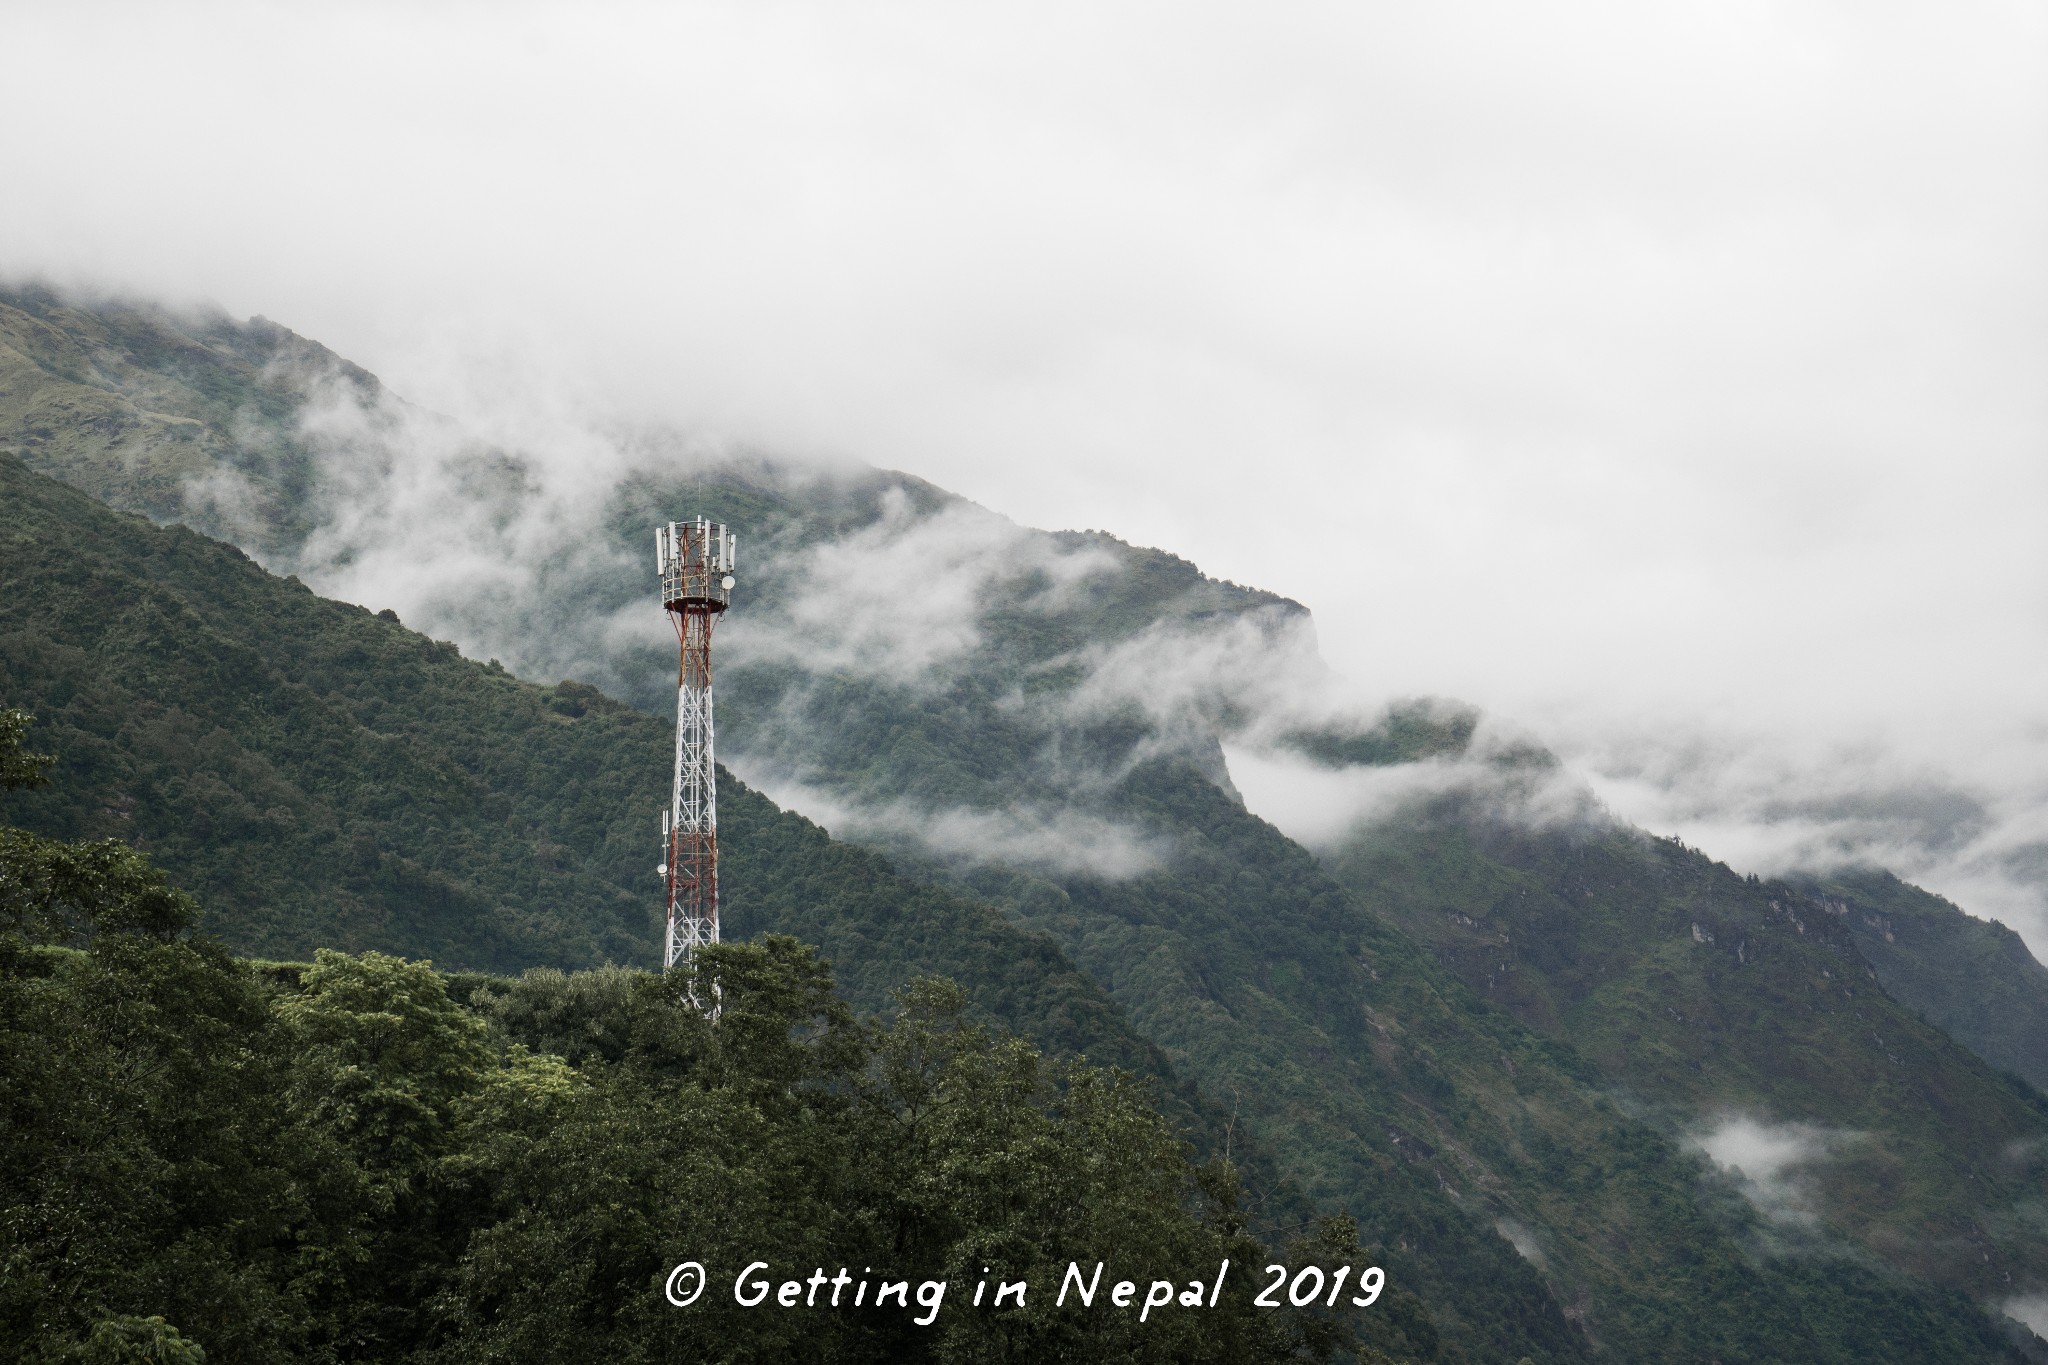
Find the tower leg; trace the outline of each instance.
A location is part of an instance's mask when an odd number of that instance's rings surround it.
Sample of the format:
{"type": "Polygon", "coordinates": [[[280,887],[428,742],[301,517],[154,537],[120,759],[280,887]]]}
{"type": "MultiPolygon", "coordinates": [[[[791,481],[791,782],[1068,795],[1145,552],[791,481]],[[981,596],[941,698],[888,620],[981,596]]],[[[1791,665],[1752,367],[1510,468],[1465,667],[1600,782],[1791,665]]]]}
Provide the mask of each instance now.
{"type": "Polygon", "coordinates": [[[681,644],[674,777],[669,821],[668,876],[669,903],[664,945],[664,971],[688,959],[695,947],[719,941],[715,763],[715,732],[709,646],[714,613],[686,608],[671,611],[681,644]]]}

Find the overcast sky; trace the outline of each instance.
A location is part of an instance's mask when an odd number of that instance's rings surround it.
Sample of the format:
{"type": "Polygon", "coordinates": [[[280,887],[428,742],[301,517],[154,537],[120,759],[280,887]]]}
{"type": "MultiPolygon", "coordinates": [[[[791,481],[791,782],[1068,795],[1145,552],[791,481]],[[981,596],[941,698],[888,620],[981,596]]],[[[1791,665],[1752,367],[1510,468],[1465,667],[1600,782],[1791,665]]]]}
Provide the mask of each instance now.
{"type": "Polygon", "coordinates": [[[374,369],[408,395],[456,409],[541,403],[682,425],[778,452],[852,458],[918,473],[1033,526],[1105,528],[1311,605],[1330,661],[1374,694],[1450,693],[1519,719],[1578,758],[1622,812],[1762,867],[1852,797],[1975,802],[2001,885],[1976,886],[1962,862],[1917,871],[2026,927],[2040,949],[2048,847],[2048,5],[2031,0],[1905,4],[845,5],[0,5],[0,269],[121,285],[270,316],[374,369]]]}

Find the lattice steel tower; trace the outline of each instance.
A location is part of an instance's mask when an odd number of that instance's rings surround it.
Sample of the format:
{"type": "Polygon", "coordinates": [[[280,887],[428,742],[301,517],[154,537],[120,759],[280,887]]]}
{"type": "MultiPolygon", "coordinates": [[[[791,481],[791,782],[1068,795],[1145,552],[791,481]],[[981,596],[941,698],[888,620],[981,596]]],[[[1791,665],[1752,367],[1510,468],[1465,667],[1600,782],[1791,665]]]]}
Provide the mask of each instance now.
{"type": "Polygon", "coordinates": [[[724,525],[701,518],[656,528],[657,565],[664,605],[679,638],[680,654],[674,780],[669,808],[663,814],[664,857],[660,868],[667,890],[664,972],[689,958],[696,947],[719,941],[714,724],[710,644],[713,625],[730,603],[737,538],[724,525]]]}

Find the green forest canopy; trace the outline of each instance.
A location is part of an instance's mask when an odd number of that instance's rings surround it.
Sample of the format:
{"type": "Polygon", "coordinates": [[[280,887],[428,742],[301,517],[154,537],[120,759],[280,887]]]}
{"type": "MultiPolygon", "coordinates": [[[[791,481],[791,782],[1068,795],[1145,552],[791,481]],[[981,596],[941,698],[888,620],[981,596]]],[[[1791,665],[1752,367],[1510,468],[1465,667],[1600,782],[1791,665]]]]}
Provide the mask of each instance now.
{"type": "MultiPolygon", "coordinates": [[[[932,978],[906,988],[889,1023],[856,1019],[812,950],[783,935],[706,949],[688,973],[535,970],[519,978],[449,977],[394,956],[321,951],[312,964],[257,966],[194,930],[195,903],[119,842],[66,843],[0,830],[0,1094],[7,1138],[0,1341],[20,1361],[125,1360],[627,1361],[1016,1359],[1279,1360],[1322,1352],[1358,1328],[1407,1354],[1432,1354],[1434,1335],[1409,1294],[1391,1289],[1370,1318],[1258,1309],[1250,1302],[1264,1251],[1247,1233],[1228,1163],[1200,1166],[1128,1073],[1047,1059],[1027,1043],[968,1023],[960,989],[932,978]],[[745,1309],[725,1290],[754,1261],[777,1279],[854,1266],[862,1278],[945,1282],[952,1296],[861,1312],[745,1309]],[[1137,1283],[1211,1277],[1225,1258],[1241,1269],[1212,1307],[1161,1306],[1149,1314],[1053,1302],[1065,1263],[1103,1261],[1137,1283]],[[661,1291],[672,1264],[702,1263],[716,1282],[691,1308],[672,1308],[661,1291]],[[1030,1285],[1022,1300],[977,1307],[967,1297],[985,1274],[1030,1285]]],[[[0,781],[27,786],[45,777],[19,743],[26,718],[11,711],[0,726],[0,781]]],[[[1333,1222],[1307,1250],[1364,1267],[1354,1236],[1333,1222]]]]}

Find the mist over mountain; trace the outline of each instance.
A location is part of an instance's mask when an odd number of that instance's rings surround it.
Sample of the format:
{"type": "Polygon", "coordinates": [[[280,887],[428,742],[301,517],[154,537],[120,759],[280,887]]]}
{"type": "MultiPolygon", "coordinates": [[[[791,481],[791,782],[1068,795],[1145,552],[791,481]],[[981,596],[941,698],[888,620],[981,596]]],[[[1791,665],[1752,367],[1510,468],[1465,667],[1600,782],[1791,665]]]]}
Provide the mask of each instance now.
{"type": "MultiPolygon", "coordinates": [[[[2048,1250],[2031,1221],[2047,1112],[2021,1076],[2042,1075],[2043,971],[2017,943],[1990,951],[1967,917],[1897,883],[1863,879],[1763,883],[1632,828],[1528,733],[1451,701],[1386,704],[1359,694],[1321,663],[1306,609],[1103,532],[1035,532],[906,474],[795,464],[653,432],[519,421],[482,429],[408,405],[372,377],[281,327],[21,290],[1,308],[0,447],[92,494],[235,541],[269,567],[491,659],[510,705],[657,737],[672,699],[673,644],[646,594],[651,524],[699,511],[743,528],[739,605],[719,630],[720,756],[754,787],[888,857],[915,884],[1048,944],[1133,1031],[1118,1047],[1198,1086],[1211,1116],[1227,1101],[1302,1200],[1352,1212],[1420,1291],[1450,1344],[1559,1360],[1610,1349],[1647,1359],[1721,1297],[1748,1305],[1720,1344],[1737,1359],[1798,1336],[1832,1359],[1857,1295],[1957,1294],[2025,1316],[2048,1279],[2048,1250]],[[2008,1004],[1957,1010],[1954,984],[1977,974],[2008,1004]],[[652,713],[606,721],[605,692],[652,713]],[[561,682],[549,702],[503,674],[561,682]]],[[[519,874],[618,904],[538,921],[484,863],[451,862],[439,831],[380,873],[371,849],[356,894],[387,897],[373,943],[485,965],[586,964],[632,952],[632,793],[662,780],[658,762],[594,789],[611,886],[589,878],[588,840],[548,814],[520,837],[519,874]],[[505,926],[500,945],[434,934],[402,883],[429,867],[456,921],[505,926]]],[[[140,752],[110,717],[65,719],[96,650],[120,687],[128,642],[80,640],[92,589],[67,606],[41,589],[19,619],[39,642],[15,675],[102,765],[65,833],[112,832],[140,752]]],[[[241,833],[212,824],[168,865],[208,870],[223,906],[276,914],[276,892],[233,889],[232,867],[276,881],[270,857],[212,852],[301,837],[253,799],[241,833]]],[[[351,930],[323,909],[272,944],[242,928],[243,947],[293,952],[351,930]]],[[[408,633],[359,611],[346,627],[403,654],[408,633]]],[[[1063,1006],[1024,1023],[1052,1046],[1076,1045],[1063,1006]]],[[[832,942],[859,989],[870,948],[858,933],[832,942]]],[[[184,827],[199,789],[148,779],[184,827]]],[[[382,724],[359,710],[331,717],[355,745],[382,724]]],[[[478,800],[523,799],[487,766],[478,800]]],[[[345,647],[321,673],[382,668],[345,647]]],[[[467,761],[444,720],[438,761],[467,761]]],[[[207,769],[239,791],[250,769],[207,769]]]]}
{"type": "MultiPolygon", "coordinates": [[[[730,924],[735,934],[782,926],[829,946],[848,995],[871,1002],[907,972],[943,970],[968,986],[971,1000],[1047,1047],[1084,1048],[1172,1084],[1171,1064],[1049,941],[1065,936],[1134,1003],[1150,1032],[1232,1096],[1229,1111],[1185,1085],[1166,1096],[1186,1135],[1233,1151],[1267,1182],[1260,1206],[1267,1221],[1319,1206],[1353,1209],[1423,1315],[1373,1320],[1359,1330],[1413,1359],[1458,1359],[1461,1348],[1579,1359],[1593,1330],[1654,1359],[1658,1342],[1713,1339],[1738,1359],[1802,1340],[1813,1359],[1853,1359],[1875,1340],[1908,1331],[1927,1359],[2003,1359],[2015,1347],[1958,1300],[1848,1264],[1809,1269],[1760,1236],[1757,1211],[1719,1197],[1680,1143],[1615,1109],[1565,1053],[1477,1006],[1397,932],[1346,903],[1282,838],[1246,819],[1199,771],[1165,762],[1120,783],[1130,817],[1174,835],[1230,844],[1227,861],[1197,853],[1119,885],[1084,876],[1061,885],[984,865],[977,874],[1010,915],[910,882],[737,786],[726,787],[730,924]],[[1590,1247],[1592,1210],[1631,1227],[1625,1255],[1590,1247]],[[1476,1179],[1485,1199],[1477,1222],[1458,1186],[1476,1179]],[[1361,993],[1374,1040],[1345,1005],[1361,993]],[[1732,1300],[1744,1310],[1733,1325],[1712,1320],[1732,1300]],[[1240,912],[1262,901],[1250,938],[1240,912]],[[1201,886],[1231,880],[1221,903],[1201,886]]],[[[244,949],[299,951],[308,941],[431,951],[451,964],[595,961],[592,930],[633,917],[616,865],[632,866],[634,791],[655,779],[667,728],[579,684],[528,685],[364,611],[262,573],[230,547],[124,517],[6,460],[5,685],[10,697],[35,706],[62,758],[54,790],[11,797],[10,817],[59,834],[121,833],[207,896],[216,930],[244,949]],[[134,604],[112,631],[99,606],[110,599],[134,604]]],[[[448,988],[541,1015],[522,1026],[575,1058],[619,1046],[616,972],[465,979],[448,988]]],[[[1385,744],[1456,742],[1458,729],[1426,716],[1398,725],[1385,744]]],[[[199,1319],[217,1344],[243,1325],[199,1319]]],[[[320,968],[284,967],[287,982],[319,979],[320,968]]]]}
{"type": "MultiPolygon", "coordinates": [[[[66,310],[78,337],[37,323],[39,305],[6,310],[12,369],[6,395],[27,449],[50,416],[78,421],[41,462],[129,505],[231,538],[272,565],[347,599],[384,607],[530,676],[576,676],[650,702],[665,668],[660,624],[634,609],[640,551],[620,500],[661,481],[679,493],[700,491],[707,473],[763,491],[771,504],[807,503],[801,531],[780,514],[757,516],[750,555],[751,611],[735,615],[725,637],[741,659],[800,652],[832,667],[901,678],[972,654],[994,584],[1016,589],[1029,573],[1051,575],[1004,609],[1049,616],[1099,591],[1113,562],[1067,538],[1028,531],[905,476],[779,459],[658,430],[608,426],[530,384],[455,420],[409,404],[325,349],[279,328],[144,307],[66,310]],[[208,378],[197,388],[178,379],[178,351],[201,340],[223,353],[195,361],[208,378]],[[892,477],[902,494],[878,516],[877,491],[892,477]]],[[[2040,766],[2029,746],[1957,734],[1952,750],[1969,770],[1945,772],[1875,739],[1858,749],[1764,734],[1715,736],[1682,717],[1650,728],[1627,718],[1550,714],[1546,736],[1607,806],[1766,875],[1883,865],[2034,936],[2043,897],[2040,766]]],[[[1090,641],[1090,687],[1063,690],[1063,704],[1104,708],[1120,689],[1153,711],[1201,694],[1267,732],[1339,713],[1355,729],[1391,699],[1324,667],[1305,613],[1294,625],[1251,634],[1160,624],[1144,640],[1090,641]]],[[[1236,744],[1240,765],[1279,764],[1274,782],[1246,781],[1254,808],[1314,843],[1350,824],[1346,803],[1375,800],[1262,740],[1236,744]]],[[[794,795],[806,783],[800,754],[733,751],[757,777],[794,795]]],[[[1271,540],[1271,519],[1218,528],[1219,544],[1271,540]]],[[[904,824],[869,798],[866,819],[904,824]]],[[[815,808],[851,815],[814,789],[815,808]]]]}
{"type": "Polygon", "coordinates": [[[1281,14],[1208,11],[1162,27],[1147,10],[907,8],[884,19],[816,4],[762,13],[624,3],[604,14],[512,3],[485,24],[464,8],[378,9],[375,18],[200,2],[169,16],[83,3],[21,18],[4,106],[27,135],[7,149],[15,210],[0,227],[0,267],[284,318],[505,451],[602,468],[576,430],[618,423],[911,471],[1032,526],[1099,526],[1314,607],[1329,660],[1374,696],[1457,695],[1535,729],[1625,817],[1763,874],[1875,862],[2015,927],[2039,947],[2046,673],[2042,310],[2048,299],[2048,101],[2039,13],[1990,0],[1934,12],[1861,6],[1643,11],[1594,0],[1542,12],[1460,0],[1417,14],[1312,3],[1281,14]],[[1278,533],[1224,536],[1214,519],[1236,511],[1278,533]],[[98,74],[89,110],[70,86],[84,66],[98,74]]]}
{"type": "Polygon", "coordinates": [[[1355,1360],[1360,1363],[2048,1361],[2048,252],[2048,9],[1996,0],[1952,4],[1267,6],[536,4],[295,6],[78,0],[8,13],[0,112],[0,1180],[0,1356],[33,1364],[749,1360],[1355,1360]],[[715,646],[726,940],[686,971],[657,974],[656,809],[672,758],[676,645],[652,597],[651,524],[701,512],[739,531],[739,584],[715,646]],[[952,1279],[931,1319],[671,1306],[662,1277],[692,1250],[952,1279]],[[1222,1306],[1075,1312],[1038,1293],[1063,1257],[1131,1255],[1138,1278],[1231,1258],[1222,1306]],[[1375,1304],[1253,1305],[1250,1266],[1383,1269],[1375,1304]],[[1033,1303],[966,1303],[970,1278],[1033,1276],[1033,1303]]]}

